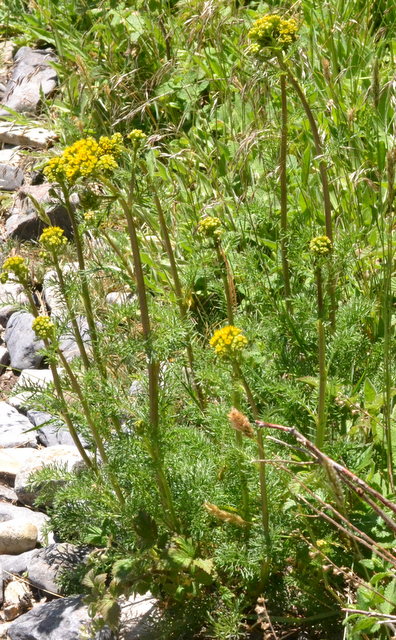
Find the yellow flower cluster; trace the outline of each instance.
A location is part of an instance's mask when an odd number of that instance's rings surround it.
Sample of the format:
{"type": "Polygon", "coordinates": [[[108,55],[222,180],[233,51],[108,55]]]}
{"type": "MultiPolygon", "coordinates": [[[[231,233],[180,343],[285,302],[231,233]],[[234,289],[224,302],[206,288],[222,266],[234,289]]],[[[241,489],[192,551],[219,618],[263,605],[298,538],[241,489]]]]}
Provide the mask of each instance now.
{"type": "Polygon", "coordinates": [[[50,159],[43,171],[49,181],[56,182],[66,182],[73,183],[80,177],[86,177],[95,174],[114,169],[117,167],[116,157],[121,153],[123,147],[121,134],[117,133],[110,137],[102,136],[98,142],[92,137],[85,138],[77,141],[72,145],[66,148],[61,156],[50,159]]]}
{"type": "Polygon", "coordinates": [[[197,230],[200,235],[210,238],[214,238],[219,237],[222,232],[221,225],[221,221],[218,217],[205,216],[200,219],[197,230]]]}
{"type": "Polygon", "coordinates": [[[5,260],[2,267],[1,280],[3,283],[7,281],[10,273],[11,273],[22,283],[26,283],[29,274],[28,267],[24,258],[20,256],[12,256],[5,260]]]}
{"type": "Polygon", "coordinates": [[[310,241],[309,248],[312,253],[317,257],[325,257],[330,253],[332,249],[332,245],[331,241],[328,236],[319,236],[314,238],[310,241]]]}
{"type": "Polygon", "coordinates": [[[39,316],[33,320],[32,324],[32,328],[36,335],[38,337],[42,339],[51,339],[54,335],[55,325],[53,324],[48,316],[39,316]]]}
{"type": "Polygon", "coordinates": [[[39,238],[40,243],[44,246],[45,250],[46,249],[52,253],[58,253],[67,243],[67,239],[64,235],[64,230],[58,226],[46,227],[39,238]]]}
{"type": "Polygon", "coordinates": [[[135,142],[145,139],[147,137],[145,133],[142,130],[138,129],[134,129],[126,136],[130,141],[135,142]]]}
{"type": "Polygon", "coordinates": [[[219,507],[209,502],[205,502],[204,507],[209,514],[218,519],[224,522],[238,526],[242,527],[250,524],[244,520],[237,514],[220,509],[219,507]]]}
{"type": "Polygon", "coordinates": [[[274,50],[272,49],[285,50],[296,40],[298,27],[297,22],[293,19],[284,19],[275,13],[271,15],[267,15],[255,21],[248,34],[248,36],[252,42],[250,49],[253,53],[258,54],[262,53],[264,49],[274,50]]]}
{"type": "Polygon", "coordinates": [[[247,338],[242,333],[241,329],[231,325],[228,325],[216,331],[210,341],[210,345],[214,349],[217,356],[224,358],[228,357],[229,358],[235,357],[238,353],[244,349],[248,343],[247,338]]]}

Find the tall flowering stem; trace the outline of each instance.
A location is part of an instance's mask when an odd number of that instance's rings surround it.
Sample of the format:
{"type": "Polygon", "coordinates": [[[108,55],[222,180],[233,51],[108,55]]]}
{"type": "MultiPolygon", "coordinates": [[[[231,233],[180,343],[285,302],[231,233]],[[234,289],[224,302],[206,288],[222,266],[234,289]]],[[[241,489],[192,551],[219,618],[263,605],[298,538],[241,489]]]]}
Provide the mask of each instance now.
{"type": "MultiPolygon", "coordinates": [[[[272,14],[259,19],[254,23],[248,34],[251,41],[250,50],[260,61],[265,61],[275,57],[282,72],[296,92],[308,119],[314,142],[316,155],[319,159],[319,169],[322,186],[325,218],[326,235],[332,243],[333,239],[332,211],[327,166],[324,157],[324,149],[317,124],[311,108],[302,87],[293,73],[289,62],[284,55],[293,42],[297,39],[298,24],[294,19],[284,19],[276,14],[272,14]]],[[[332,328],[335,329],[335,313],[336,309],[335,286],[335,278],[331,271],[329,277],[329,291],[331,303],[330,308],[330,319],[332,328]]]]}
{"type": "MultiPolygon", "coordinates": [[[[210,344],[218,357],[230,363],[236,380],[240,381],[245,391],[254,419],[258,420],[259,412],[249,385],[243,373],[240,363],[240,357],[241,353],[247,345],[248,341],[239,328],[234,326],[228,325],[216,331],[210,340],[210,344]]],[[[267,539],[269,539],[269,522],[268,497],[265,466],[265,462],[259,462],[259,472],[261,503],[261,513],[264,532],[267,539]]],[[[265,453],[262,433],[258,430],[257,437],[258,453],[261,460],[265,460],[265,453]]]]}
{"type": "Polygon", "coordinates": [[[287,173],[286,169],[287,157],[288,118],[287,107],[287,103],[286,78],[285,74],[281,74],[280,80],[281,86],[281,119],[282,117],[281,132],[280,162],[279,166],[280,174],[281,202],[281,245],[282,267],[284,286],[285,303],[287,312],[292,314],[290,279],[290,275],[288,255],[288,240],[287,235],[288,231],[287,208],[287,173]]]}
{"type": "MultiPolygon", "coordinates": [[[[153,193],[154,202],[156,207],[164,245],[168,256],[177,302],[182,323],[185,324],[188,318],[187,309],[184,300],[182,288],[172,245],[170,239],[163,209],[155,186],[151,182],[150,188],[153,193]]],[[[203,410],[206,403],[200,382],[196,379],[195,370],[194,355],[191,342],[191,332],[189,332],[187,338],[186,351],[193,385],[201,410],[203,410]]]]}
{"type": "Polygon", "coordinates": [[[317,289],[317,315],[318,349],[319,383],[317,426],[315,443],[318,448],[322,448],[324,444],[327,418],[326,412],[327,379],[326,356],[326,345],[324,323],[324,309],[323,286],[322,265],[325,258],[330,255],[332,248],[332,244],[330,240],[327,236],[319,236],[311,240],[310,245],[310,249],[315,261],[315,274],[317,289]]]}
{"type": "Polygon", "coordinates": [[[45,229],[41,235],[39,241],[50,257],[56,272],[60,290],[64,299],[72,327],[74,336],[78,347],[83,364],[86,370],[90,369],[90,364],[89,360],[78,324],[77,319],[66,291],[65,281],[59,261],[59,256],[62,249],[67,244],[67,239],[64,235],[63,229],[55,226],[50,226],[45,229]]]}

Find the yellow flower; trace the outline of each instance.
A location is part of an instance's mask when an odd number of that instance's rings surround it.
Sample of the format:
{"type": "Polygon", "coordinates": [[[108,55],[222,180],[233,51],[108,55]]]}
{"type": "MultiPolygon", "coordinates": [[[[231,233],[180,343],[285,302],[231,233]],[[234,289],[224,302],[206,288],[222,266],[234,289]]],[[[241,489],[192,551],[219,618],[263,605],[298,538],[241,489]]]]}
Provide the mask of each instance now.
{"type": "Polygon", "coordinates": [[[145,133],[142,130],[138,129],[134,129],[126,136],[126,138],[133,142],[137,142],[141,140],[143,140],[147,137],[145,133]]]}
{"type": "Polygon", "coordinates": [[[53,324],[48,316],[39,316],[33,320],[32,324],[32,328],[36,335],[38,337],[42,339],[49,339],[53,337],[55,332],[55,325],[53,324]]]}
{"type": "Polygon", "coordinates": [[[254,23],[248,34],[248,36],[252,42],[250,49],[252,53],[257,55],[263,53],[265,54],[266,50],[285,50],[296,40],[298,27],[297,22],[293,19],[284,19],[276,14],[271,14],[258,19],[254,23]]]}
{"type": "Polygon", "coordinates": [[[73,183],[80,177],[87,177],[105,171],[111,170],[117,167],[116,157],[121,153],[123,149],[122,138],[121,134],[117,133],[110,137],[101,136],[98,143],[93,137],[89,137],[76,141],[73,145],[66,147],[61,156],[50,160],[44,169],[44,173],[49,180],[55,182],[66,182],[73,183]]]}
{"type": "Polygon", "coordinates": [[[328,236],[320,236],[313,238],[310,242],[309,247],[310,251],[314,254],[315,257],[325,257],[331,252],[332,248],[332,243],[328,236]]]}
{"type": "Polygon", "coordinates": [[[216,331],[210,341],[210,346],[214,349],[217,356],[223,358],[232,358],[237,356],[246,346],[248,342],[247,338],[242,334],[242,330],[232,325],[228,325],[216,331]]]}
{"type": "Polygon", "coordinates": [[[44,248],[52,253],[58,253],[67,243],[67,239],[64,235],[64,231],[61,227],[53,226],[44,229],[39,239],[44,248]]]}
{"type": "Polygon", "coordinates": [[[24,258],[20,256],[13,256],[6,259],[3,264],[2,271],[2,281],[7,281],[9,273],[11,273],[22,283],[26,283],[28,279],[29,272],[28,267],[24,258]]]}
{"type": "Polygon", "coordinates": [[[201,218],[198,224],[197,230],[199,234],[205,237],[210,238],[214,238],[219,237],[222,232],[221,225],[221,220],[216,217],[206,216],[201,218]]]}

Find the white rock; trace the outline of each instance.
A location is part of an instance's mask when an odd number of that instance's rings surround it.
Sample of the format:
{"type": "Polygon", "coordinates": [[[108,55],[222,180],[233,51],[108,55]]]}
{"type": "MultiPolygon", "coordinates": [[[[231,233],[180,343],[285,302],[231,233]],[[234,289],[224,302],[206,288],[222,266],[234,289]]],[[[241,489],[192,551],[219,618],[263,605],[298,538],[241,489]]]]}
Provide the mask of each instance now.
{"type": "Polygon", "coordinates": [[[27,447],[21,447],[19,448],[14,448],[0,449],[0,478],[8,483],[8,484],[13,485],[17,474],[26,466],[27,461],[31,461],[35,456],[40,455],[40,450],[27,447]]]}
{"type": "Polygon", "coordinates": [[[121,305],[129,303],[132,303],[137,300],[137,296],[125,292],[119,291],[114,291],[116,292],[111,292],[106,295],[106,304],[121,305]]]}
{"type": "Polygon", "coordinates": [[[0,142],[7,144],[18,145],[22,147],[26,147],[38,149],[44,149],[51,145],[57,138],[57,134],[53,131],[45,129],[39,126],[26,126],[14,124],[10,121],[0,122],[0,142]]]}
{"type": "Polygon", "coordinates": [[[0,345],[0,365],[7,366],[9,365],[10,361],[10,356],[8,351],[6,347],[2,345],[0,345]]]}
{"type": "Polygon", "coordinates": [[[0,522],[0,554],[19,554],[34,548],[36,545],[38,537],[38,531],[36,526],[31,523],[24,522],[20,522],[17,520],[11,520],[6,522],[0,522]]]}
{"type": "Polygon", "coordinates": [[[157,600],[148,592],[143,595],[130,596],[127,600],[123,599],[119,600],[121,610],[120,623],[120,640],[148,640],[154,636],[154,627],[153,623],[159,612],[157,600]]]}
{"type": "Polygon", "coordinates": [[[58,466],[65,469],[70,472],[76,472],[84,467],[84,463],[76,447],[64,445],[57,445],[40,450],[40,454],[27,461],[25,467],[16,475],[14,489],[20,501],[25,504],[32,505],[38,493],[33,491],[29,487],[29,478],[32,473],[47,466],[58,466]]]}
{"type": "Polygon", "coordinates": [[[30,421],[24,416],[19,413],[16,409],[6,402],[0,402],[0,448],[17,447],[32,447],[36,448],[37,444],[35,434],[30,431],[31,427],[30,421]]]}
{"type": "Polygon", "coordinates": [[[11,148],[5,149],[0,150],[0,164],[3,163],[13,165],[18,165],[22,157],[19,151],[19,147],[15,147],[11,148]]]}
{"type": "Polygon", "coordinates": [[[34,408],[34,402],[35,394],[50,385],[53,381],[53,377],[51,371],[48,369],[24,369],[18,379],[12,390],[13,395],[8,398],[8,403],[13,407],[19,409],[26,406],[30,408],[34,408]],[[32,391],[23,391],[22,389],[27,386],[33,387],[32,391]]]}

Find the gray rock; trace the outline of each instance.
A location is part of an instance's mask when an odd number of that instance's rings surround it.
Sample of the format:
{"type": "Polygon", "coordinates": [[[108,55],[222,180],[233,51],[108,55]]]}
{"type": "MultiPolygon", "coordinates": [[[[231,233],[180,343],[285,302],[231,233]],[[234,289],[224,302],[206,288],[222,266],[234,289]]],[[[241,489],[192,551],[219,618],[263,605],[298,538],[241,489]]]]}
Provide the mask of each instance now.
{"type": "Polygon", "coordinates": [[[62,593],[56,580],[66,571],[71,571],[87,557],[88,549],[79,547],[68,543],[55,543],[45,548],[41,549],[29,560],[27,568],[28,578],[31,584],[38,588],[47,590],[57,594],[62,593]]]}
{"type": "MultiPolygon", "coordinates": [[[[55,270],[51,270],[45,273],[43,280],[43,292],[45,301],[51,312],[51,315],[60,318],[64,317],[66,315],[67,309],[63,296],[59,288],[59,280],[55,270]]],[[[77,261],[71,263],[67,263],[62,266],[62,272],[65,278],[70,274],[75,275],[78,271],[79,266],[77,261]]]]}
{"type": "Polygon", "coordinates": [[[17,312],[12,315],[7,323],[4,338],[7,348],[10,354],[11,367],[18,370],[27,369],[38,368],[43,360],[43,355],[38,352],[44,347],[43,341],[36,338],[35,334],[32,328],[32,323],[34,319],[33,315],[27,312],[17,312]]]}
{"type": "Polygon", "coordinates": [[[11,122],[0,122],[0,143],[8,144],[25,148],[44,149],[50,146],[58,137],[56,133],[38,126],[31,126],[17,125],[11,122]]]}
{"type": "MultiPolygon", "coordinates": [[[[38,534],[38,541],[42,544],[53,544],[53,535],[50,533],[45,533],[48,527],[49,517],[42,513],[34,511],[28,508],[14,505],[7,503],[0,503],[0,523],[13,522],[21,524],[30,524],[37,528],[38,534]]],[[[0,563],[3,568],[7,568],[0,563]]]]}
{"type": "Polygon", "coordinates": [[[29,478],[32,473],[47,466],[58,466],[70,472],[77,472],[85,466],[76,447],[74,446],[59,445],[50,447],[40,450],[40,454],[27,461],[25,467],[16,475],[14,488],[20,502],[28,505],[32,505],[39,491],[33,491],[29,486],[29,478]]]}
{"type": "MultiPolygon", "coordinates": [[[[24,46],[17,51],[14,57],[14,63],[11,76],[6,86],[6,90],[2,98],[2,104],[10,109],[19,112],[30,113],[35,112],[37,106],[42,96],[47,95],[53,91],[57,84],[57,76],[56,72],[50,64],[58,59],[51,50],[34,50],[29,47],[24,46]]],[[[0,112],[0,117],[9,117],[9,112],[3,108],[0,112]]]]}
{"type": "MultiPolygon", "coordinates": [[[[40,411],[28,410],[27,416],[34,426],[39,427],[36,432],[38,443],[46,447],[50,447],[58,445],[64,445],[73,446],[74,443],[69,431],[61,420],[44,411],[40,411]]],[[[84,442],[82,443],[86,446],[84,442]]]]}
{"type": "Polygon", "coordinates": [[[24,174],[21,168],[15,166],[4,164],[0,164],[0,189],[2,190],[13,191],[19,188],[23,184],[24,178],[24,174]]]}
{"type": "Polygon", "coordinates": [[[5,554],[0,556],[0,568],[3,572],[5,577],[11,574],[14,575],[21,575],[27,572],[28,565],[30,561],[39,551],[39,549],[34,549],[18,555],[17,556],[5,554]]]}
{"type": "Polygon", "coordinates": [[[14,281],[10,280],[3,284],[0,283],[0,325],[5,327],[10,317],[17,309],[19,305],[27,304],[28,300],[22,285],[14,281]]]}
{"type": "Polygon", "coordinates": [[[0,484],[0,501],[3,502],[8,502],[13,503],[17,502],[17,496],[14,490],[10,487],[4,484],[0,484]]]}
{"type": "MultiPolygon", "coordinates": [[[[83,603],[83,596],[71,596],[66,598],[57,600],[34,607],[31,611],[22,615],[8,627],[8,636],[10,640],[80,640],[82,628],[90,623],[87,608],[83,603]]],[[[90,637],[90,640],[110,640],[115,637],[106,629],[90,637]]]]}
{"type": "MultiPolygon", "coordinates": [[[[81,355],[78,346],[71,328],[68,328],[63,334],[60,339],[60,344],[59,342],[60,349],[68,362],[81,355]]],[[[89,353],[91,343],[88,325],[86,318],[79,316],[76,318],[82,340],[88,353],[89,353]]]]}
{"type": "Polygon", "coordinates": [[[32,427],[30,422],[26,417],[22,415],[15,409],[5,402],[0,402],[0,448],[17,447],[37,447],[36,437],[34,433],[28,432],[32,427]]]}
{"type": "Polygon", "coordinates": [[[38,532],[37,527],[31,523],[23,522],[16,520],[9,520],[11,521],[0,522],[0,554],[8,553],[9,554],[18,554],[35,548],[37,542],[38,532]]]}
{"type": "MultiPolygon", "coordinates": [[[[30,196],[41,206],[44,208],[52,224],[59,226],[65,230],[66,235],[71,236],[71,224],[67,210],[64,206],[60,204],[51,192],[53,188],[51,184],[45,183],[37,185],[30,185],[20,188],[15,198],[14,203],[10,211],[10,216],[6,222],[6,229],[5,234],[6,238],[17,238],[23,240],[27,240],[36,239],[41,233],[45,225],[40,219],[30,196]]],[[[73,204],[77,204],[74,200],[73,204]]]]}

